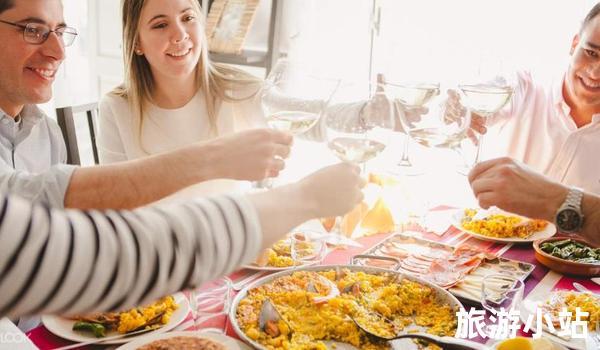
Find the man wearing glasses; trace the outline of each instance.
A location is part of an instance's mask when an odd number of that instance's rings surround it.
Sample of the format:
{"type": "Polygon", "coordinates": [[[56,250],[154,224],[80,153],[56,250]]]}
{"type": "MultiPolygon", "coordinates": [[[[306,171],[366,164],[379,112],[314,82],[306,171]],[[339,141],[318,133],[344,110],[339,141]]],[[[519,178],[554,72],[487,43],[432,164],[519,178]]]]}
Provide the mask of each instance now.
{"type": "Polygon", "coordinates": [[[289,134],[268,129],[254,130],[193,145],[171,152],[129,162],[95,167],[77,167],[66,165],[66,149],[61,132],[56,123],[47,117],[36,105],[50,100],[52,96],[52,85],[60,65],[65,58],[65,48],[73,43],[77,35],[76,30],[67,26],[63,18],[63,8],[60,0],[0,0],[0,42],[3,48],[0,52],[0,191],[16,193],[30,200],[43,202],[58,207],[87,208],[132,208],[155,201],[181,189],[199,182],[217,178],[227,178],[253,181],[276,175],[284,167],[283,159],[289,154],[292,138],[289,134]]]}

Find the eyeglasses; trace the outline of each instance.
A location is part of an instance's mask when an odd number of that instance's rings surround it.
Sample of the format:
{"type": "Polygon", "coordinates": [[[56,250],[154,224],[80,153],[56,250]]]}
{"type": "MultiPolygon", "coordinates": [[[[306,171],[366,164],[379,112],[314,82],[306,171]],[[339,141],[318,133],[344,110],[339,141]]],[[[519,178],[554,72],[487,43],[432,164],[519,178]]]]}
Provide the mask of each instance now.
{"type": "Polygon", "coordinates": [[[21,24],[0,20],[0,22],[20,28],[23,30],[23,38],[26,42],[37,45],[43,44],[52,32],[56,34],[61,40],[64,46],[70,46],[74,41],[77,35],[76,29],[69,27],[60,27],[53,30],[45,24],[37,23],[33,23],[21,24]]]}

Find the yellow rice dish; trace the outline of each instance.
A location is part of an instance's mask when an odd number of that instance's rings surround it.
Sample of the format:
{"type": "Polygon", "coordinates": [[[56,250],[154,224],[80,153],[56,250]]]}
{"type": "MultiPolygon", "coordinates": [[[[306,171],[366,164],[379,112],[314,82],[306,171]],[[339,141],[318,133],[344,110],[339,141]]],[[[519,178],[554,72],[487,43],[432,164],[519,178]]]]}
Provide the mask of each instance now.
{"type": "MultiPolygon", "coordinates": [[[[248,291],[248,295],[239,302],[236,317],[242,331],[251,339],[261,344],[268,349],[328,349],[322,341],[331,340],[347,343],[361,349],[389,349],[387,343],[372,342],[364,332],[357,327],[352,318],[375,333],[386,336],[397,334],[410,325],[422,326],[430,334],[454,336],[457,326],[455,312],[450,305],[441,304],[436,298],[435,290],[427,286],[408,280],[397,281],[394,274],[371,274],[359,271],[342,270],[340,274],[333,270],[319,272],[299,271],[248,291]],[[265,300],[269,300],[283,319],[266,324],[261,330],[259,323],[259,316],[265,300]],[[331,288],[321,277],[333,282],[340,291],[340,295],[331,295],[331,288]],[[322,300],[324,295],[329,295],[328,300],[322,300]]],[[[421,349],[440,349],[435,346],[418,343],[421,349]]]]}
{"type": "Polygon", "coordinates": [[[579,306],[581,312],[586,312],[590,314],[586,317],[582,317],[581,320],[588,322],[588,330],[594,330],[600,321],[600,302],[597,297],[587,293],[571,292],[559,292],[557,293],[553,293],[550,299],[545,304],[543,308],[552,315],[555,324],[559,324],[559,312],[566,307],[567,311],[571,312],[572,320],[575,320],[576,310],[579,306]]]}
{"type": "Polygon", "coordinates": [[[472,220],[478,210],[473,209],[465,209],[463,218],[461,224],[464,229],[489,237],[502,238],[527,238],[536,232],[544,230],[547,226],[547,222],[542,220],[529,220],[522,224],[523,218],[511,215],[496,214],[492,214],[481,220],[472,220]]]}
{"type": "Polygon", "coordinates": [[[117,330],[120,333],[126,333],[142,327],[151,321],[160,317],[154,327],[157,328],[167,323],[175,310],[179,307],[172,296],[167,296],[145,307],[135,308],[125,312],[121,312],[119,315],[119,324],[117,330]]]}
{"type": "Polygon", "coordinates": [[[122,312],[111,312],[99,313],[75,317],[76,322],[73,326],[73,330],[93,333],[97,337],[105,337],[107,331],[116,331],[121,334],[144,329],[152,329],[159,328],[168,323],[174,311],[179,307],[172,296],[167,296],[147,306],[135,308],[122,312]]]}

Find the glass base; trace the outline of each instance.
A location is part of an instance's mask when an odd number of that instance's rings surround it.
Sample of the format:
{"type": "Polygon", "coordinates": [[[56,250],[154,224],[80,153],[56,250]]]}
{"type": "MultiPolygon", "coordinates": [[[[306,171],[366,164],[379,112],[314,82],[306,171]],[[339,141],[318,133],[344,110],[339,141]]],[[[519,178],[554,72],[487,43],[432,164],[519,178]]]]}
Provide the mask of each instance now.
{"type": "Polygon", "coordinates": [[[425,174],[425,169],[422,168],[411,164],[412,163],[405,163],[402,161],[398,163],[391,170],[390,168],[390,173],[397,176],[417,176],[425,174]]]}

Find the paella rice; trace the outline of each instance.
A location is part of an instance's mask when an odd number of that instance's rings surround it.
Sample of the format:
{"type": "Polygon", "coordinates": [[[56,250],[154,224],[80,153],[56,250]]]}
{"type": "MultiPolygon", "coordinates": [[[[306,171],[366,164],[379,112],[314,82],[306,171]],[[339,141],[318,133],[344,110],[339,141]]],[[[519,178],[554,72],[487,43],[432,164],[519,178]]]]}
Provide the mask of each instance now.
{"type": "MultiPolygon", "coordinates": [[[[378,334],[387,335],[413,325],[425,328],[427,332],[441,336],[454,334],[457,326],[455,312],[450,305],[442,304],[432,288],[407,279],[396,281],[396,274],[380,273],[376,274],[359,271],[343,270],[341,274],[333,270],[317,272],[297,271],[290,275],[280,277],[271,282],[249,290],[247,295],[239,303],[236,314],[238,323],[243,332],[251,339],[270,349],[328,349],[323,341],[330,340],[347,343],[361,349],[389,349],[387,344],[372,342],[366,334],[358,328],[353,319],[378,334]],[[267,299],[272,303],[282,318],[275,321],[271,330],[266,326],[262,330],[259,324],[260,311],[267,299]],[[340,291],[340,295],[330,294],[332,287],[323,281],[322,276],[332,281],[340,291]],[[325,302],[314,302],[318,299],[323,300],[322,295],[330,295],[325,302]],[[376,318],[369,318],[374,314],[381,316],[376,318]],[[390,320],[394,327],[390,329],[390,320]]],[[[421,343],[421,348],[439,349],[433,345],[427,346],[421,343]]]]}
{"type": "Polygon", "coordinates": [[[544,309],[551,314],[552,319],[559,325],[559,312],[561,312],[563,308],[566,308],[569,313],[570,311],[574,320],[576,313],[576,308],[580,308],[580,312],[587,312],[588,316],[581,317],[581,320],[587,322],[589,330],[595,330],[600,331],[597,327],[600,323],[600,300],[595,296],[591,294],[571,291],[562,291],[555,293],[553,293],[543,306],[544,309]]]}
{"type": "Polygon", "coordinates": [[[161,317],[155,326],[159,327],[166,324],[169,320],[174,311],[178,308],[178,304],[174,300],[173,296],[167,296],[151,304],[144,307],[134,308],[119,314],[119,324],[117,330],[120,333],[126,333],[138,329],[157,317],[161,317]]]}
{"type": "Polygon", "coordinates": [[[547,226],[547,222],[543,220],[528,220],[525,223],[523,218],[513,215],[495,214],[491,214],[485,218],[480,220],[474,220],[473,217],[477,214],[477,209],[465,209],[463,218],[461,224],[463,228],[485,236],[499,238],[526,238],[530,236],[534,233],[543,230],[547,226]]]}
{"type": "Polygon", "coordinates": [[[76,331],[90,332],[97,337],[102,337],[106,336],[106,331],[111,331],[115,330],[119,333],[122,334],[143,329],[152,329],[159,328],[168,323],[173,313],[179,306],[175,301],[173,296],[167,296],[147,306],[135,308],[122,312],[106,312],[77,316],[73,318],[76,322],[73,325],[72,329],[76,331]]]}

